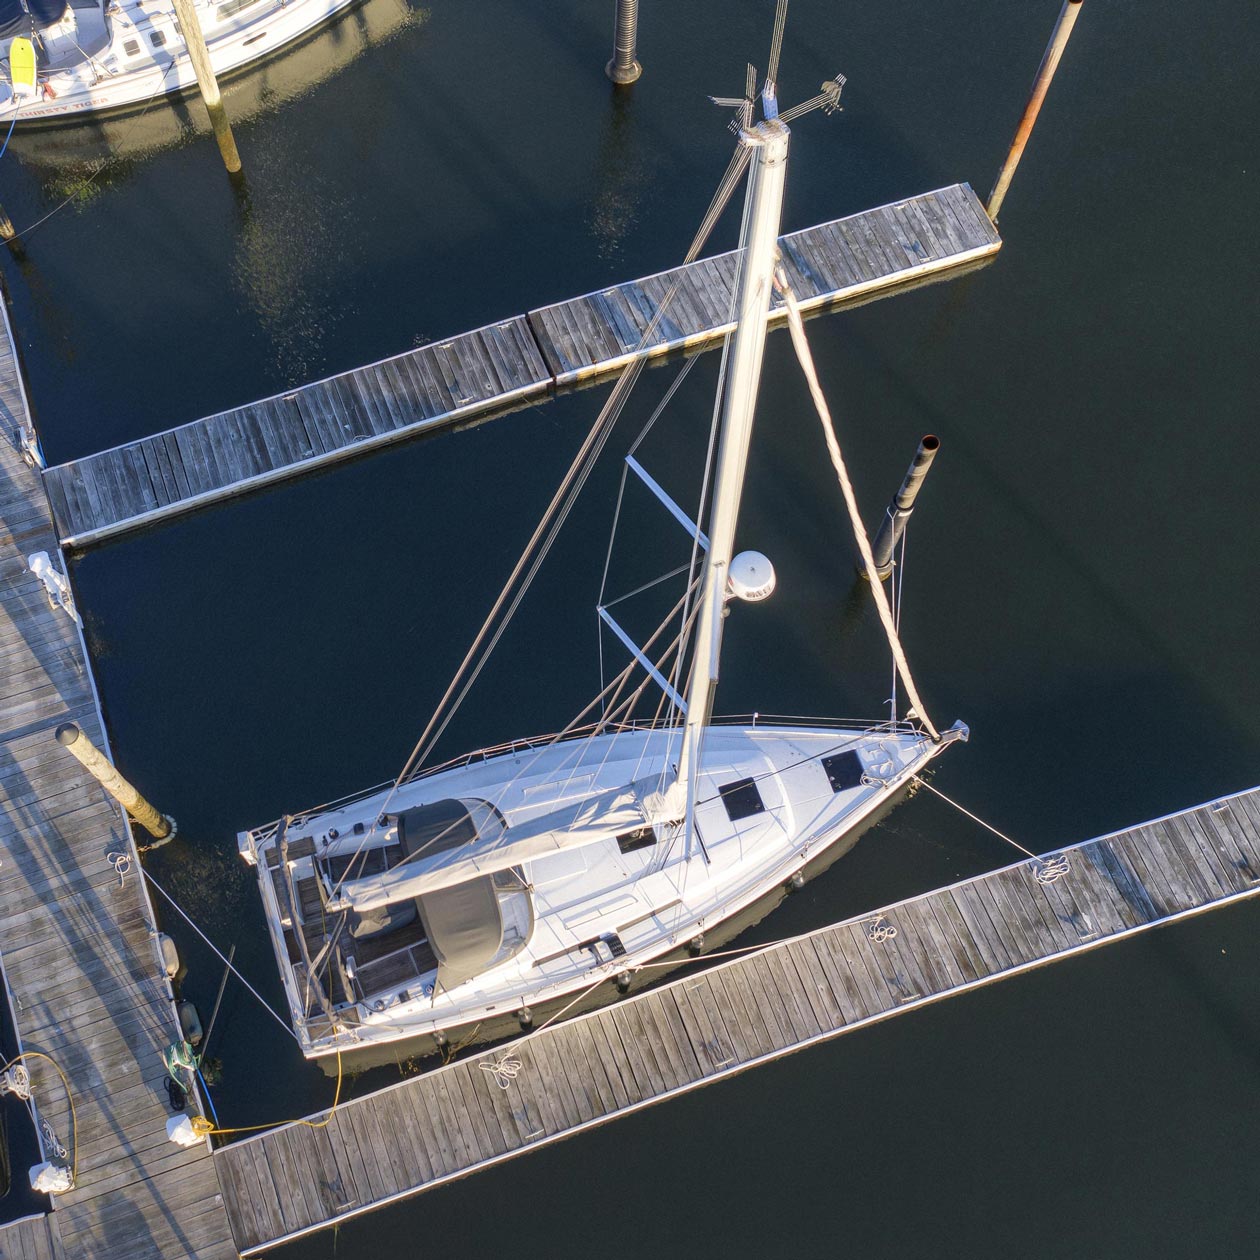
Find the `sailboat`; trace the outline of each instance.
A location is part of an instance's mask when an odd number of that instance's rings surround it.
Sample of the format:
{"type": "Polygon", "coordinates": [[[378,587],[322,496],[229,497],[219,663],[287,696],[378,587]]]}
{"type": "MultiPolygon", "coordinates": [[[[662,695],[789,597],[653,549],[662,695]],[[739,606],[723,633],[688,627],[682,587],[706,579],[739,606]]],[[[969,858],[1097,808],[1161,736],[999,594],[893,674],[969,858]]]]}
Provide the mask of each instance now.
{"type": "MultiPolygon", "coordinates": [[[[605,695],[598,721],[551,736],[482,749],[433,769],[420,768],[424,740],[400,777],[384,787],[239,834],[239,852],[254,867],[295,1030],[307,1058],[364,1066],[487,1041],[608,1002],[723,944],[848,850],[861,833],[907,796],[927,764],[969,733],[962,723],[938,732],[915,704],[911,717],[860,724],[712,717],[727,614],[742,602],[765,598],[775,586],[772,565],[759,553],[734,549],[773,285],[790,134],[769,80],[761,94],[764,117],[754,124],[751,84],[739,121],[736,170],[748,166],[734,330],[723,355],[711,497],[703,531],[634,461],[634,466],[689,535],[693,561],[676,614],[681,627],[672,648],[654,660],[601,607],[600,616],[629,650],[643,686],[659,687],[666,708],[651,720],[636,720],[605,695]]],[[[858,521],[868,574],[876,571],[858,521]]]]}
{"type": "MultiPolygon", "coordinates": [[[[160,96],[194,90],[197,79],[170,0],[0,0],[0,123],[72,120],[100,112],[143,108],[160,96]],[[34,74],[25,74],[25,53],[34,45],[34,74]]],[[[358,0],[195,0],[195,8],[215,75],[225,75],[266,58],[343,11],[358,0]]]]}

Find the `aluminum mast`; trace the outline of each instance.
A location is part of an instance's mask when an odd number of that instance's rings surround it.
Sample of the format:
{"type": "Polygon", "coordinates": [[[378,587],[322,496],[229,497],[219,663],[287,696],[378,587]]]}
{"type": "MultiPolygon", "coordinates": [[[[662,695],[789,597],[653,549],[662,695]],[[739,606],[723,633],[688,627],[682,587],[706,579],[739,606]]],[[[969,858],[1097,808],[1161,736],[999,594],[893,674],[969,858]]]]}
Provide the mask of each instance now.
{"type": "Polygon", "coordinates": [[[695,647],[686,698],[687,710],[676,779],[664,796],[672,802],[677,801],[680,788],[686,792],[686,833],[693,835],[694,806],[703,734],[711,713],[718,674],[727,586],[765,344],[788,155],[789,129],[775,117],[741,132],[741,142],[753,148],[741,249],[743,254],[737,301],[737,318],[724,398],[706,558],[701,577],[701,601],[695,629],[695,647]]]}

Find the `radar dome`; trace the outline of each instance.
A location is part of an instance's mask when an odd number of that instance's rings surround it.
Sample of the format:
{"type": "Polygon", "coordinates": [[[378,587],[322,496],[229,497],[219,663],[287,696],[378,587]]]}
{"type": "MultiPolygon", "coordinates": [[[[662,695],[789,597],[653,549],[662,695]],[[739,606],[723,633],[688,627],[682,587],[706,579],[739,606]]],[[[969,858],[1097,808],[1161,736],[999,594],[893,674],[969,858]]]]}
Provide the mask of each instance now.
{"type": "Polygon", "coordinates": [[[758,602],[768,597],[775,590],[776,576],[772,563],[764,554],[754,551],[743,551],[731,560],[728,572],[728,596],[750,602],[758,602]]]}

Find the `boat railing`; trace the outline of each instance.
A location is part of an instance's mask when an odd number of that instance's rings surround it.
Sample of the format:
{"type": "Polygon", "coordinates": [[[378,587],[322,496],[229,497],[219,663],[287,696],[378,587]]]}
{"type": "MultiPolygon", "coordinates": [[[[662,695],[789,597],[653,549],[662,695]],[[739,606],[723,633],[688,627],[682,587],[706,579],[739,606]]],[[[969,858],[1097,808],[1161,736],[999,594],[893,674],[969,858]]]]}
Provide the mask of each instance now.
{"type": "MultiPolygon", "coordinates": [[[[405,786],[442,773],[494,758],[532,750],[563,742],[572,742],[602,734],[614,734],[663,729],[680,726],[676,719],[653,718],[611,722],[594,722],[559,732],[514,740],[481,748],[434,766],[423,767],[398,780],[384,783],[308,809],[290,818],[290,829],[300,829],[314,817],[340,809],[397,786],[405,786]]],[[[873,723],[868,720],[754,713],[712,717],[711,726],[819,727],[843,731],[896,734],[912,733],[920,729],[914,722],[887,720],[873,723]]],[[[277,833],[280,819],[250,831],[255,844],[265,843],[277,833]]]]}

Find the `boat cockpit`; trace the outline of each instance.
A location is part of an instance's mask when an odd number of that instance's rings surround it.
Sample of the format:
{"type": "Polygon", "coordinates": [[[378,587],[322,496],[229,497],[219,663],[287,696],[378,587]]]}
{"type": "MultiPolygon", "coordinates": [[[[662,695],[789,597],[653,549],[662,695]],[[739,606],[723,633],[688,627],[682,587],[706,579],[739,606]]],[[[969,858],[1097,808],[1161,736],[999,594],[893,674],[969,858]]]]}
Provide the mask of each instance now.
{"type": "Polygon", "coordinates": [[[360,821],[345,837],[333,830],[317,839],[312,871],[319,885],[300,898],[309,952],[329,964],[329,977],[341,972],[342,984],[331,986],[346,1003],[362,1003],[370,1012],[447,991],[511,959],[526,946],[535,924],[532,897],[520,866],[434,879],[433,870],[500,837],[506,829],[501,814],[486,801],[445,799],[379,817],[374,828],[360,821]]]}

